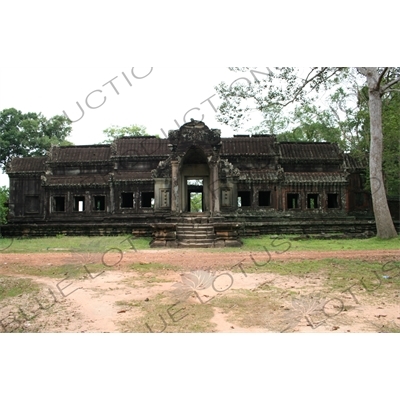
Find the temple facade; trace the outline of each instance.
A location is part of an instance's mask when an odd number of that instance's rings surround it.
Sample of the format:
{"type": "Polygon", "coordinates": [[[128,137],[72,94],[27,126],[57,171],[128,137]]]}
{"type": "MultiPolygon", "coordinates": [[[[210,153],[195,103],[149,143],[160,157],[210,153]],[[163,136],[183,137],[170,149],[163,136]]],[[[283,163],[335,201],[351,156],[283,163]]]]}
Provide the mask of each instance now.
{"type": "Polygon", "coordinates": [[[209,128],[201,121],[191,121],[178,130],[170,131],[167,139],[152,137],[128,137],[115,140],[111,145],[53,147],[45,157],[13,159],[7,171],[10,179],[9,222],[5,228],[8,234],[35,236],[59,234],[108,235],[127,233],[153,237],[152,246],[191,246],[208,247],[239,246],[241,236],[271,233],[362,232],[375,229],[371,212],[370,195],[364,188],[366,167],[340,151],[335,143],[279,143],[274,136],[254,136],[238,135],[232,138],[221,138],[221,131],[209,128]],[[195,209],[193,205],[194,197],[198,203],[195,209]]]}

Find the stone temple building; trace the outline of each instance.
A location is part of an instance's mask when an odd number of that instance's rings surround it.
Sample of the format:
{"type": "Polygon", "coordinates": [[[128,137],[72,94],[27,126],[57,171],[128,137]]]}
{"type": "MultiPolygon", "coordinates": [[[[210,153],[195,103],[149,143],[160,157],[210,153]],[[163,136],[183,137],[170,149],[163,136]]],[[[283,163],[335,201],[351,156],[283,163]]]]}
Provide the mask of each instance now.
{"type": "Polygon", "coordinates": [[[371,212],[370,195],[364,189],[366,167],[340,151],[335,143],[279,143],[274,136],[254,136],[238,135],[232,138],[221,138],[221,130],[209,129],[203,122],[193,121],[170,133],[168,139],[152,137],[128,137],[115,140],[111,145],[53,147],[45,157],[13,159],[7,171],[10,179],[9,220],[2,233],[12,236],[37,236],[61,234],[80,235],[103,235],[130,234],[153,237],[152,246],[194,246],[211,247],[240,246],[240,237],[260,234],[340,232],[362,232],[375,229],[371,212]],[[193,195],[202,203],[199,208],[193,209],[193,195]]]}

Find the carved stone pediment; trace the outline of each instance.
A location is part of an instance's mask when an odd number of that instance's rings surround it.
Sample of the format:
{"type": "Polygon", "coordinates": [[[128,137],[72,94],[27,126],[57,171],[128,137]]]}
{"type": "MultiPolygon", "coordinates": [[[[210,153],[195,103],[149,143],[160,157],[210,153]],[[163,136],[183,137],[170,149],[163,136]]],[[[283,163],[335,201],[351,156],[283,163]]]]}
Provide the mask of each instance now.
{"type": "Polygon", "coordinates": [[[221,141],[221,130],[217,129],[210,129],[204,122],[200,121],[190,120],[192,121],[184,125],[178,130],[169,131],[169,140],[171,144],[176,145],[180,144],[185,143],[195,144],[206,143],[212,146],[217,146],[221,141]]]}

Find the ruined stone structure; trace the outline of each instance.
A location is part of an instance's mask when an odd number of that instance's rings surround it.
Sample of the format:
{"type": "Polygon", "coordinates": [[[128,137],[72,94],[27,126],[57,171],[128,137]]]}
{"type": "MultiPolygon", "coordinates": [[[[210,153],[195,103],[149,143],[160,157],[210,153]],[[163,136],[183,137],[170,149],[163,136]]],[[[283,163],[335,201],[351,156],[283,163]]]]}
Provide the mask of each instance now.
{"type": "Polygon", "coordinates": [[[340,151],[337,145],[328,143],[278,143],[274,136],[253,136],[239,135],[232,138],[221,138],[221,130],[209,129],[203,122],[193,121],[170,133],[168,139],[152,137],[131,137],[119,139],[110,145],[53,147],[45,158],[14,158],[8,170],[10,181],[9,224],[2,229],[9,235],[51,235],[55,234],[108,235],[127,233],[153,237],[152,246],[221,246],[240,246],[240,236],[275,233],[360,232],[375,229],[371,215],[370,196],[363,188],[365,167],[340,151]],[[201,198],[201,212],[192,212],[191,199],[194,193],[201,198]]]}

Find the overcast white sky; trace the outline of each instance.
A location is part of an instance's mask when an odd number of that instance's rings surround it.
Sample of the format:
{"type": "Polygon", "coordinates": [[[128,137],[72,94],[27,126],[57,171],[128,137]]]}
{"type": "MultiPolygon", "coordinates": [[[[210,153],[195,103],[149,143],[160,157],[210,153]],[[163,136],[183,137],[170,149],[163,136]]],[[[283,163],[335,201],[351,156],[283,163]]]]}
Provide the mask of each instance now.
{"type": "MultiPolygon", "coordinates": [[[[216,113],[213,108],[221,104],[214,88],[218,83],[225,81],[229,83],[246,74],[234,74],[225,67],[133,67],[129,65],[118,67],[84,67],[80,68],[46,67],[6,67],[0,68],[0,84],[1,90],[0,109],[15,108],[24,112],[41,112],[48,118],[65,113],[74,121],[82,118],[73,124],[73,130],[69,140],[78,145],[99,143],[104,140],[103,130],[113,125],[126,126],[133,124],[144,125],[150,134],[159,135],[172,129],[177,129],[177,123],[182,126],[186,112],[186,120],[195,119],[203,119],[210,128],[221,128],[223,136],[232,136],[233,132],[229,127],[221,125],[216,121],[216,113]],[[87,96],[89,106],[100,108],[90,109],[86,104],[87,96]],[[77,106],[78,101],[85,113],[77,106]],[[147,76],[142,79],[134,78],[147,76]]],[[[0,185],[8,184],[8,176],[1,175],[0,185]]]]}
{"type": "MultiPolygon", "coordinates": [[[[67,111],[71,119],[79,118],[81,113],[75,102],[80,102],[85,111],[84,118],[74,124],[70,140],[78,145],[97,143],[104,139],[102,131],[112,125],[142,124],[153,135],[176,128],[175,120],[182,124],[185,113],[195,107],[202,109],[189,113],[188,118],[202,118],[210,128],[221,128],[223,136],[231,136],[233,131],[216,123],[214,110],[206,100],[215,94],[214,87],[222,81],[231,82],[239,77],[224,67],[210,67],[201,65],[236,64],[289,65],[334,64],[351,65],[368,63],[368,57],[377,57],[370,49],[380,47],[379,64],[390,64],[382,56],[396,53],[384,51],[384,42],[375,34],[354,37],[356,20],[362,24],[360,5],[346,2],[344,7],[329,7],[329,19],[315,0],[277,4],[269,2],[263,5],[255,1],[226,3],[206,0],[199,4],[174,0],[170,2],[128,2],[121,0],[97,3],[74,0],[65,3],[59,2],[16,0],[2,4],[0,18],[0,36],[2,40],[0,71],[0,110],[13,107],[24,112],[42,112],[47,118],[67,111]],[[182,67],[155,67],[149,76],[141,80],[134,79],[131,74],[132,64],[137,62],[167,65],[178,65],[182,67]],[[105,104],[100,108],[90,110],[85,104],[86,97],[95,90],[103,90],[93,94],[88,101],[95,107],[107,97],[105,104]],[[117,77],[114,81],[119,96],[108,82],[117,77]],[[128,84],[122,73],[126,74],[132,85],[128,84]],[[360,55],[366,55],[367,61],[360,59],[360,55]]],[[[389,11],[382,20],[387,38],[396,38],[397,14],[389,11]]],[[[145,75],[150,71],[149,66],[135,70],[138,76],[145,75]]],[[[0,186],[8,182],[0,175],[0,186]]],[[[375,11],[370,9],[370,17],[375,19],[375,11]]],[[[364,20],[369,18],[364,9],[364,20]]]]}

